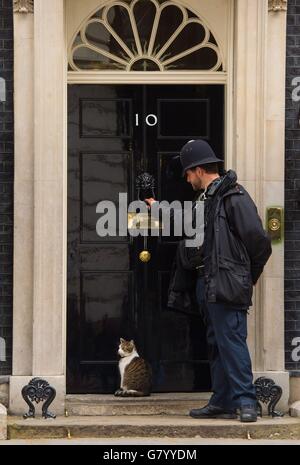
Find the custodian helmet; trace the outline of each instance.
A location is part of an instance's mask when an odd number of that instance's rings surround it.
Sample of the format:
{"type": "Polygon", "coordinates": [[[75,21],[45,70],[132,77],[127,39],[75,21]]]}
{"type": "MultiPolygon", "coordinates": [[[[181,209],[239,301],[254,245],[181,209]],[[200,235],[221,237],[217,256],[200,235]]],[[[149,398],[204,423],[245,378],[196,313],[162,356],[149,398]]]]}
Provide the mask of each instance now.
{"type": "Polygon", "coordinates": [[[192,140],[185,144],[181,150],[180,157],[181,162],[183,169],[182,175],[184,176],[187,170],[194,167],[207,164],[223,162],[223,160],[217,158],[214,152],[211,147],[206,141],[201,139],[197,140],[192,140]]]}

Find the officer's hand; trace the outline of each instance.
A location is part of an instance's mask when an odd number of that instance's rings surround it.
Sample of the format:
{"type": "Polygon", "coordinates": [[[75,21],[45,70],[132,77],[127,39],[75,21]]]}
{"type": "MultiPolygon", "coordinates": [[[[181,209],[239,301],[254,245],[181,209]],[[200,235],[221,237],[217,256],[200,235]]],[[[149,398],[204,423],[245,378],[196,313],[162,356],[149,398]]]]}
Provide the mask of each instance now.
{"type": "Polygon", "coordinates": [[[154,202],[155,202],[157,201],[153,198],[147,198],[149,199],[144,199],[145,202],[151,207],[154,202]]]}

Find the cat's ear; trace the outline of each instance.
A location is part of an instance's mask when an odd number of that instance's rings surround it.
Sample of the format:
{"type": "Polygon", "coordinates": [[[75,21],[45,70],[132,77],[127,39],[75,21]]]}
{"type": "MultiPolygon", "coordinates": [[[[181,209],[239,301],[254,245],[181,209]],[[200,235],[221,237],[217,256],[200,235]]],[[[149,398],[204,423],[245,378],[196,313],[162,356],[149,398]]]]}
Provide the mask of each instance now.
{"type": "Polygon", "coordinates": [[[134,344],[134,340],[131,340],[130,342],[133,346],[134,344]]]}
{"type": "Polygon", "coordinates": [[[123,343],[126,341],[122,338],[120,338],[120,342],[123,343]]]}

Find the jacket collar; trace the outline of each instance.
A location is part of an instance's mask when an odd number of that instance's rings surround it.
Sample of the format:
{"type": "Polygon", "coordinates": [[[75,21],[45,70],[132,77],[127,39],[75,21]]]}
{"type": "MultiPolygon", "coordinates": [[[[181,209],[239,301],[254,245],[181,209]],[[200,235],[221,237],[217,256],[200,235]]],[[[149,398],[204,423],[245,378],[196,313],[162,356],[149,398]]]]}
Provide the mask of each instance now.
{"type": "Polygon", "coordinates": [[[207,191],[206,193],[207,197],[213,197],[216,193],[218,196],[222,196],[233,188],[237,187],[237,176],[234,170],[228,170],[224,175],[219,178],[215,180],[208,186],[207,191]]]}
{"type": "Polygon", "coordinates": [[[196,200],[206,200],[207,198],[211,198],[218,194],[218,197],[232,194],[243,193],[240,188],[239,184],[237,182],[237,177],[236,172],[232,170],[229,170],[223,174],[223,175],[211,182],[205,190],[201,190],[197,195],[196,200]]]}

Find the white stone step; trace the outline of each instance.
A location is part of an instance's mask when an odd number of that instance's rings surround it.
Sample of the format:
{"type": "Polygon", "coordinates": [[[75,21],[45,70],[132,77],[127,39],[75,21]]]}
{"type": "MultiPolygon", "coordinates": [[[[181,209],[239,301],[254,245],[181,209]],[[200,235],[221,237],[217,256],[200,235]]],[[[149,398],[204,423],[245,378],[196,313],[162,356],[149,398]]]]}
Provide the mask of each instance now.
{"type": "Polygon", "coordinates": [[[106,416],[135,415],[187,415],[192,408],[199,408],[207,404],[212,393],[155,393],[148,397],[126,398],[116,397],[112,395],[66,395],[66,414],[69,416],[76,415],[89,416],[102,415],[106,416]]]}
{"type": "Polygon", "coordinates": [[[26,439],[59,438],[63,439],[82,438],[179,438],[227,438],[252,439],[287,439],[300,440],[300,419],[288,417],[278,418],[264,417],[255,423],[242,423],[238,420],[202,420],[194,419],[188,416],[162,415],[142,416],[138,415],[128,416],[81,416],[61,417],[46,420],[39,417],[25,420],[19,417],[8,417],[8,439],[26,439]]]}

